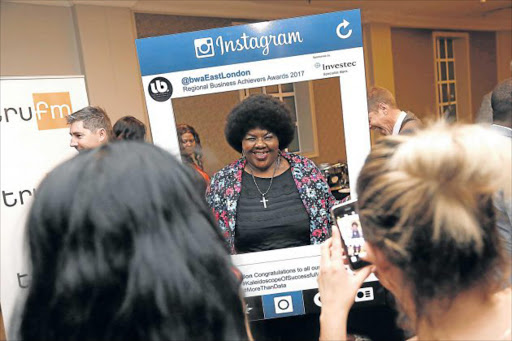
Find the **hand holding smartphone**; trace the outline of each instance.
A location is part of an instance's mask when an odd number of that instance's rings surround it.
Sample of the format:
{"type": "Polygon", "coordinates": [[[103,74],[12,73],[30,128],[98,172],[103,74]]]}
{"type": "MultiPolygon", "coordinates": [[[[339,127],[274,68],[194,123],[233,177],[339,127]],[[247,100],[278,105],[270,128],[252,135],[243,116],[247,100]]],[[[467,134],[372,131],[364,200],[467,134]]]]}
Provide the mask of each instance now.
{"type": "Polygon", "coordinates": [[[357,200],[351,200],[332,207],[331,213],[334,221],[338,227],[341,234],[342,245],[350,267],[354,271],[370,264],[362,259],[366,256],[365,243],[359,217],[356,211],[357,200]]]}
{"type": "Polygon", "coordinates": [[[322,305],[322,309],[320,317],[320,340],[346,340],[347,320],[350,308],[353,305],[356,294],[364,281],[370,274],[372,270],[370,266],[355,272],[350,272],[343,263],[342,254],[342,242],[340,233],[337,227],[333,225],[332,237],[323,243],[321,250],[320,272],[318,278],[319,289],[322,305]]]}

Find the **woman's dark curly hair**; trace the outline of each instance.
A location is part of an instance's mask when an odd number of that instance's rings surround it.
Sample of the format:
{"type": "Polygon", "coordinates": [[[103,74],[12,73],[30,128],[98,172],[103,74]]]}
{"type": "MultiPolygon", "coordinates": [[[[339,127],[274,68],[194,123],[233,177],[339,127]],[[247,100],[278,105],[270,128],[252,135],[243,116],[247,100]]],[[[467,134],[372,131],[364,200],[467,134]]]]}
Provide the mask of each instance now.
{"type": "Polygon", "coordinates": [[[233,108],[227,118],[225,129],[225,137],[232,148],[239,152],[242,152],[242,140],[249,130],[256,128],[264,129],[273,133],[277,136],[279,143],[279,149],[285,149],[293,140],[295,131],[289,108],[283,102],[272,96],[264,94],[257,94],[249,97],[233,108]]]}

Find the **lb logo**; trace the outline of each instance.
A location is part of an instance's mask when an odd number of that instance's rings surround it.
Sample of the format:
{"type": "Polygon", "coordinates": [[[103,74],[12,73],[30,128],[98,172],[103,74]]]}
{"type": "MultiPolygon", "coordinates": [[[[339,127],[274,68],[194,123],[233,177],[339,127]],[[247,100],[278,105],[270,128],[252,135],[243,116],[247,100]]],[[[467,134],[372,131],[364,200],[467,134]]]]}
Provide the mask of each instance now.
{"type": "Polygon", "coordinates": [[[165,78],[161,77],[157,77],[150,81],[148,86],[148,90],[149,94],[153,100],[160,102],[165,102],[171,97],[173,89],[171,83],[165,78]]]}

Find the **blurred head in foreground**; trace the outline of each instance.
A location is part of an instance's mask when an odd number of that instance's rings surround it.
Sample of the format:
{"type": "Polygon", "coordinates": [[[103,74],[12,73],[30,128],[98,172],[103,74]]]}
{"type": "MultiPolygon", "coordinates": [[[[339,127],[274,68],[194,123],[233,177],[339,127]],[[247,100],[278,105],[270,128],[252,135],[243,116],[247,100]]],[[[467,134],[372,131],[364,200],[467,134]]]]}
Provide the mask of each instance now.
{"type": "Polygon", "coordinates": [[[449,127],[440,123],[413,136],[394,136],[380,140],[372,150],[359,176],[357,187],[359,211],[364,234],[369,246],[368,258],[376,267],[377,274],[382,283],[395,295],[404,311],[416,328],[425,321],[438,321],[460,295],[480,295],[484,298],[493,295],[507,280],[507,272],[510,268],[503,251],[496,223],[496,215],[493,205],[493,195],[500,189],[510,198],[511,178],[511,162],[510,144],[504,138],[480,126],[457,126],[449,127]]]}
{"type": "Polygon", "coordinates": [[[247,340],[243,309],[239,295],[239,283],[232,272],[230,259],[218,229],[190,170],[183,166],[168,153],[152,145],[132,142],[120,142],[83,153],[59,166],[49,174],[40,186],[28,219],[27,232],[33,277],[24,306],[19,333],[22,340],[247,340]]]}
{"type": "Polygon", "coordinates": [[[512,78],[508,78],[496,86],[492,93],[491,99],[491,103],[493,111],[493,120],[494,124],[501,125],[512,129],[512,78]]]}

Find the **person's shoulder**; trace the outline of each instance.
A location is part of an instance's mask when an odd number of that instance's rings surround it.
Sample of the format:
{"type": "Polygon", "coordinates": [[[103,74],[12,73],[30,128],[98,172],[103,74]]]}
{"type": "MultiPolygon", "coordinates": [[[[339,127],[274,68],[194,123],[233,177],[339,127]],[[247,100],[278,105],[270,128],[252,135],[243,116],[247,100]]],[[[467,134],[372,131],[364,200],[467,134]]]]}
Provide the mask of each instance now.
{"type": "Polygon", "coordinates": [[[283,157],[293,166],[298,167],[296,166],[308,169],[317,168],[313,161],[301,155],[289,152],[282,152],[283,157]]]}
{"type": "Polygon", "coordinates": [[[411,134],[420,129],[424,127],[422,122],[414,113],[410,112],[406,112],[406,117],[403,122],[399,133],[401,135],[407,134],[411,134]]]}
{"type": "Polygon", "coordinates": [[[417,115],[410,111],[406,111],[405,114],[406,114],[405,121],[409,122],[413,121],[417,121],[417,123],[421,123],[422,122],[420,118],[417,115]]]}
{"type": "Polygon", "coordinates": [[[227,165],[215,173],[212,178],[212,181],[234,174],[241,168],[241,165],[243,161],[243,159],[242,158],[232,162],[232,163],[227,165]]]}
{"type": "Polygon", "coordinates": [[[212,176],[208,187],[206,197],[210,197],[224,193],[229,186],[232,181],[231,179],[235,178],[236,173],[239,168],[239,163],[241,162],[241,158],[224,167],[218,171],[212,176]]]}
{"type": "Polygon", "coordinates": [[[308,159],[300,155],[295,153],[282,151],[281,153],[284,158],[289,162],[292,164],[304,163],[308,159]]]}
{"type": "Polygon", "coordinates": [[[412,119],[410,120],[409,120],[402,125],[402,127],[401,131],[407,130],[418,129],[422,127],[423,125],[421,121],[416,119],[412,119]]]}

